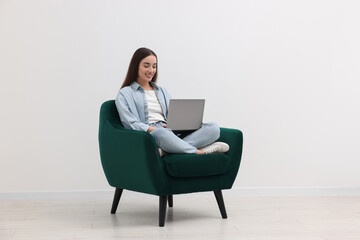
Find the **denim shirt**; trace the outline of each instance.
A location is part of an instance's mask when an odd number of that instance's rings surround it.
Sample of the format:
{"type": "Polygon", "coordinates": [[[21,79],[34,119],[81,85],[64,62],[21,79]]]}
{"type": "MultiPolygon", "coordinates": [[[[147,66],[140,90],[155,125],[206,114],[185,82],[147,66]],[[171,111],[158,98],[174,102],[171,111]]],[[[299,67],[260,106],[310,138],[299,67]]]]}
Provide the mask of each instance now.
{"type": "MultiPolygon", "coordinates": [[[[115,101],[116,106],[122,123],[126,129],[130,129],[143,131],[147,131],[149,127],[149,123],[148,108],[147,101],[145,95],[145,91],[136,81],[129,86],[120,89],[115,101]]],[[[168,110],[168,106],[170,98],[171,98],[168,92],[163,88],[158,86],[154,83],[150,82],[159,101],[164,115],[165,120],[167,120],[168,110]]]]}

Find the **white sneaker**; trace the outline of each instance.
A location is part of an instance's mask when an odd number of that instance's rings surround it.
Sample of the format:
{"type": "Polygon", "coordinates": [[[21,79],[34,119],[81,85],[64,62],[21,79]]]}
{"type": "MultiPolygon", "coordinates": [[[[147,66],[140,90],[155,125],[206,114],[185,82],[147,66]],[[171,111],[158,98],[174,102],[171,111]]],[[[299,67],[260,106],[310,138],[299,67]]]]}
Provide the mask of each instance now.
{"type": "Polygon", "coordinates": [[[209,145],[199,149],[200,150],[204,151],[206,154],[217,153],[223,153],[228,151],[229,149],[229,145],[227,143],[221,142],[215,142],[209,145]]]}
{"type": "Polygon", "coordinates": [[[161,157],[167,154],[168,153],[163,150],[164,149],[158,148],[158,150],[160,157],[161,157]]]}

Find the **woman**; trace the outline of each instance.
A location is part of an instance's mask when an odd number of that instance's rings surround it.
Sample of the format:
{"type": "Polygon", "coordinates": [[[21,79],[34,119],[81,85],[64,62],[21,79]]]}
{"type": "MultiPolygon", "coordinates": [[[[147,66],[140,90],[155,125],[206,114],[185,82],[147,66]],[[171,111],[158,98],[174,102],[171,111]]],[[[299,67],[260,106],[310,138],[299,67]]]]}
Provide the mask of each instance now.
{"type": "Polygon", "coordinates": [[[215,123],[203,123],[201,128],[188,134],[176,134],[170,129],[166,128],[166,121],[170,96],[165,89],[156,85],[157,77],[157,56],[152,50],[145,48],[139,48],[134,54],[131,60],[125,80],[117,96],[115,103],[120,116],[121,121],[125,128],[149,132],[155,139],[159,147],[160,156],[165,152],[172,153],[207,154],[218,152],[225,152],[229,150],[229,146],[225,143],[219,142],[214,142],[220,137],[220,131],[219,126],[215,123]]]}

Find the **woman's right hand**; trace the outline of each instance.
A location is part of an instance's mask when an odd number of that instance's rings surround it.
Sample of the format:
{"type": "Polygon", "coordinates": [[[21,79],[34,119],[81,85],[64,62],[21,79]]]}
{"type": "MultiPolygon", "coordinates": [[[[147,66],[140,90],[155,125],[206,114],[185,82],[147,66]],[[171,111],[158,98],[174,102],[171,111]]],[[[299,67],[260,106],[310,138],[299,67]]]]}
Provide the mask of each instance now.
{"type": "Polygon", "coordinates": [[[147,131],[148,132],[150,133],[151,132],[156,129],[158,128],[154,127],[149,127],[147,131]]]}

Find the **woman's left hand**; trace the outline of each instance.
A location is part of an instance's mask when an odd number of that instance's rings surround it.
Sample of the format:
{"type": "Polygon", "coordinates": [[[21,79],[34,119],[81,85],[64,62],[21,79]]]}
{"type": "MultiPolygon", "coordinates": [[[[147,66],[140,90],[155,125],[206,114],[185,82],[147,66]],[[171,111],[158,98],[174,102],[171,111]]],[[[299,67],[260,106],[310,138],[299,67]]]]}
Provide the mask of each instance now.
{"type": "Polygon", "coordinates": [[[161,126],[165,128],[168,126],[165,124],[163,125],[161,126]]]}

